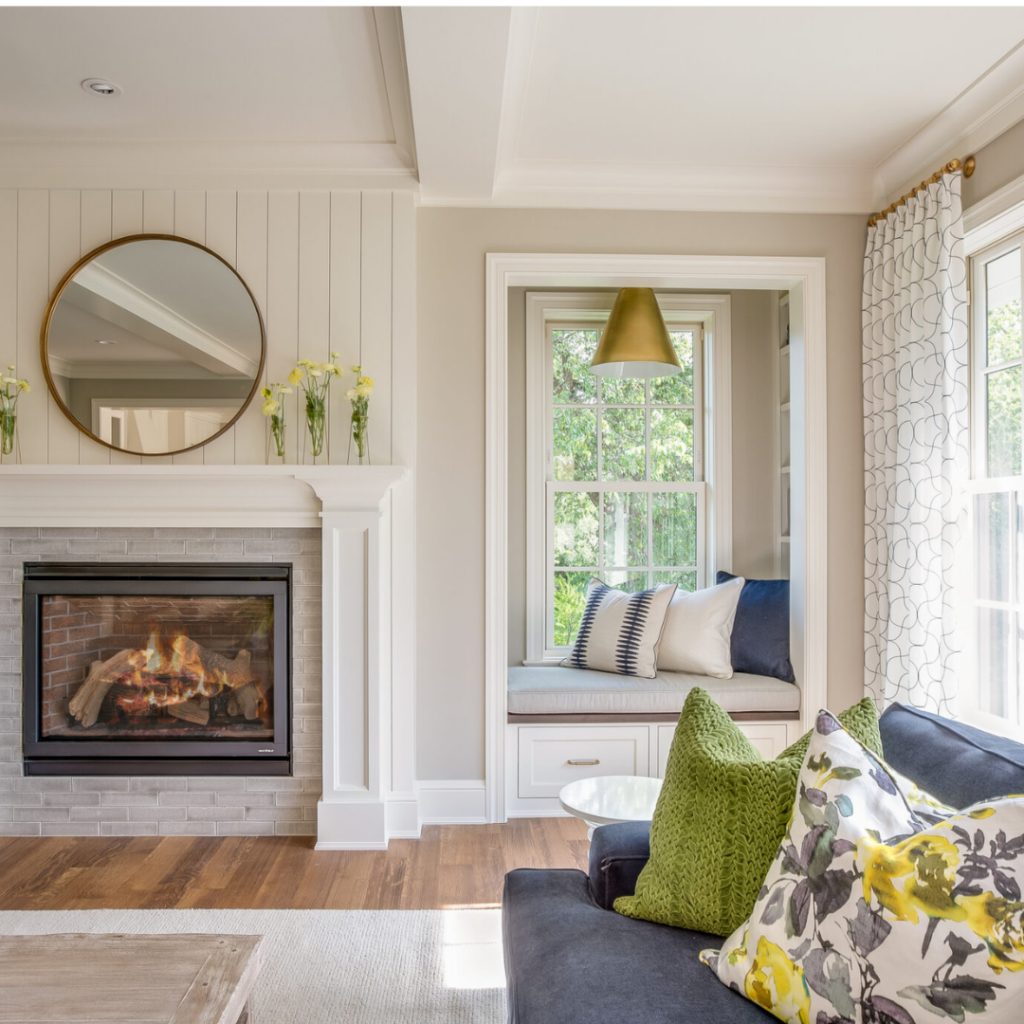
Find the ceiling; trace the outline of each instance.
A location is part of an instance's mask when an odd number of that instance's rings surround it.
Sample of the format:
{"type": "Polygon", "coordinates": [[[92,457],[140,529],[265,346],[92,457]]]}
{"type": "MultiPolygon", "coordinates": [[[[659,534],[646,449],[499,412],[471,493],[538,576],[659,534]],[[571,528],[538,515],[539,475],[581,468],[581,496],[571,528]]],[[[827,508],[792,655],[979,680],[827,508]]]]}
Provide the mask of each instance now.
{"type": "Polygon", "coordinates": [[[260,185],[412,187],[427,204],[604,206],[701,209],[872,210],[951,156],[964,156],[1024,117],[1024,8],[989,8],[409,7],[405,8],[5,8],[0,14],[0,183],[80,182],[83,166],[114,187],[196,179],[260,185]],[[124,95],[104,101],[77,87],[87,77],[110,78],[124,95]]]}

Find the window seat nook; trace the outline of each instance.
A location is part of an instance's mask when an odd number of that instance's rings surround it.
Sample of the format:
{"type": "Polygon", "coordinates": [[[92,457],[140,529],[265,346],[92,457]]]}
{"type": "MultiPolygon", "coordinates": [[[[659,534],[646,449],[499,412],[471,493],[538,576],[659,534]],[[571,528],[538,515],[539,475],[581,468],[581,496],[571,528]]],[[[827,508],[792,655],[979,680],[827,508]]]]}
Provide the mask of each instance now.
{"type": "Polygon", "coordinates": [[[683,673],[661,671],[654,680],[599,671],[566,668],[556,665],[511,666],[508,670],[508,715],[678,715],[689,692],[695,685],[704,688],[723,709],[731,714],[765,713],[778,718],[797,717],[800,709],[800,691],[797,685],[766,676],[737,673],[729,680],[683,673]]]}

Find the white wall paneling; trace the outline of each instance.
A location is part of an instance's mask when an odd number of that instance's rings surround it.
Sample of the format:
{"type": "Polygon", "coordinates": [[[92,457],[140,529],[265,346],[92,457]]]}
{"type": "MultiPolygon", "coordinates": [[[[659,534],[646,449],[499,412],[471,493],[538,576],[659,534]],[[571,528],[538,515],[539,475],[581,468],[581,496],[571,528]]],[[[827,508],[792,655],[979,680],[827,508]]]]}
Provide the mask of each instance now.
{"type": "MultiPolygon", "coordinates": [[[[39,330],[50,292],[69,267],[81,256],[109,240],[145,231],[172,234],[207,245],[238,270],[259,304],[268,332],[268,355],[264,381],[283,381],[298,357],[325,360],[337,350],[346,375],[332,386],[331,453],[335,464],[346,459],[350,408],[342,393],[351,385],[351,367],[360,362],[377,384],[371,404],[371,454],[376,465],[393,462],[393,387],[401,387],[392,365],[395,345],[415,343],[415,213],[411,194],[386,191],[239,191],[91,189],[8,190],[0,192],[0,359],[31,380],[34,389],[19,401],[22,460],[28,464],[139,464],[141,457],[114,452],[90,440],[67,421],[48,393],[39,360],[39,330]],[[393,340],[396,325],[403,331],[403,343],[393,340]]],[[[199,450],[172,457],[179,464],[256,464],[266,462],[266,425],[255,400],[235,427],[199,450]]],[[[298,393],[286,399],[288,462],[301,461],[304,426],[298,393]]],[[[415,431],[415,362],[406,351],[398,376],[409,374],[404,398],[412,412],[405,419],[415,431]]],[[[173,461],[167,457],[143,460],[152,463],[173,461]]]]}

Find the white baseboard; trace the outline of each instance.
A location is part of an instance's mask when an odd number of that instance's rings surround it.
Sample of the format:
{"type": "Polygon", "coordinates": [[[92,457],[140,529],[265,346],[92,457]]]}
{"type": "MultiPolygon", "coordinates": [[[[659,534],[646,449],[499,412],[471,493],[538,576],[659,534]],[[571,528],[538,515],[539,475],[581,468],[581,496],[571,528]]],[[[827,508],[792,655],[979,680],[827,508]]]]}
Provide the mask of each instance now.
{"type": "Polygon", "coordinates": [[[482,824],[486,822],[485,784],[483,780],[425,780],[416,784],[419,800],[420,820],[422,824],[482,824]]]}
{"type": "Polygon", "coordinates": [[[418,794],[414,792],[392,792],[388,797],[386,809],[387,830],[389,839],[418,839],[420,835],[420,815],[418,794]]]}

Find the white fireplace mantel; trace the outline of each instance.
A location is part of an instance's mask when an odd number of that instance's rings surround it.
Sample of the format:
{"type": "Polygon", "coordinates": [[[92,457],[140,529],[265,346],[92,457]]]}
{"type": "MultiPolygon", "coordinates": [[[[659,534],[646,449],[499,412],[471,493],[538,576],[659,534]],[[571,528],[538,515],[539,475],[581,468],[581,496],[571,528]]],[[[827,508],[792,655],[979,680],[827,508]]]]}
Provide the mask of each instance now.
{"type": "Polygon", "coordinates": [[[151,527],[268,526],[297,527],[320,526],[320,512],[378,510],[387,491],[408,473],[402,466],[261,465],[186,465],[148,462],[134,465],[8,465],[0,467],[0,526],[147,526],[151,527]]]}
{"type": "Polygon", "coordinates": [[[409,664],[415,636],[415,605],[408,586],[391,587],[396,573],[407,572],[415,520],[408,514],[410,475],[403,466],[181,465],[151,462],[135,465],[48,465],[0,466],[0,527],[234,527],[318,527],[322,530],[323,788],[318,810],[317,849],[381,849],[392,835],[419,835],[419,812],[414,777],[414,684],[409,664]],[[403,502],[403,515],[392,514],[395,502],[403,502]]]}

